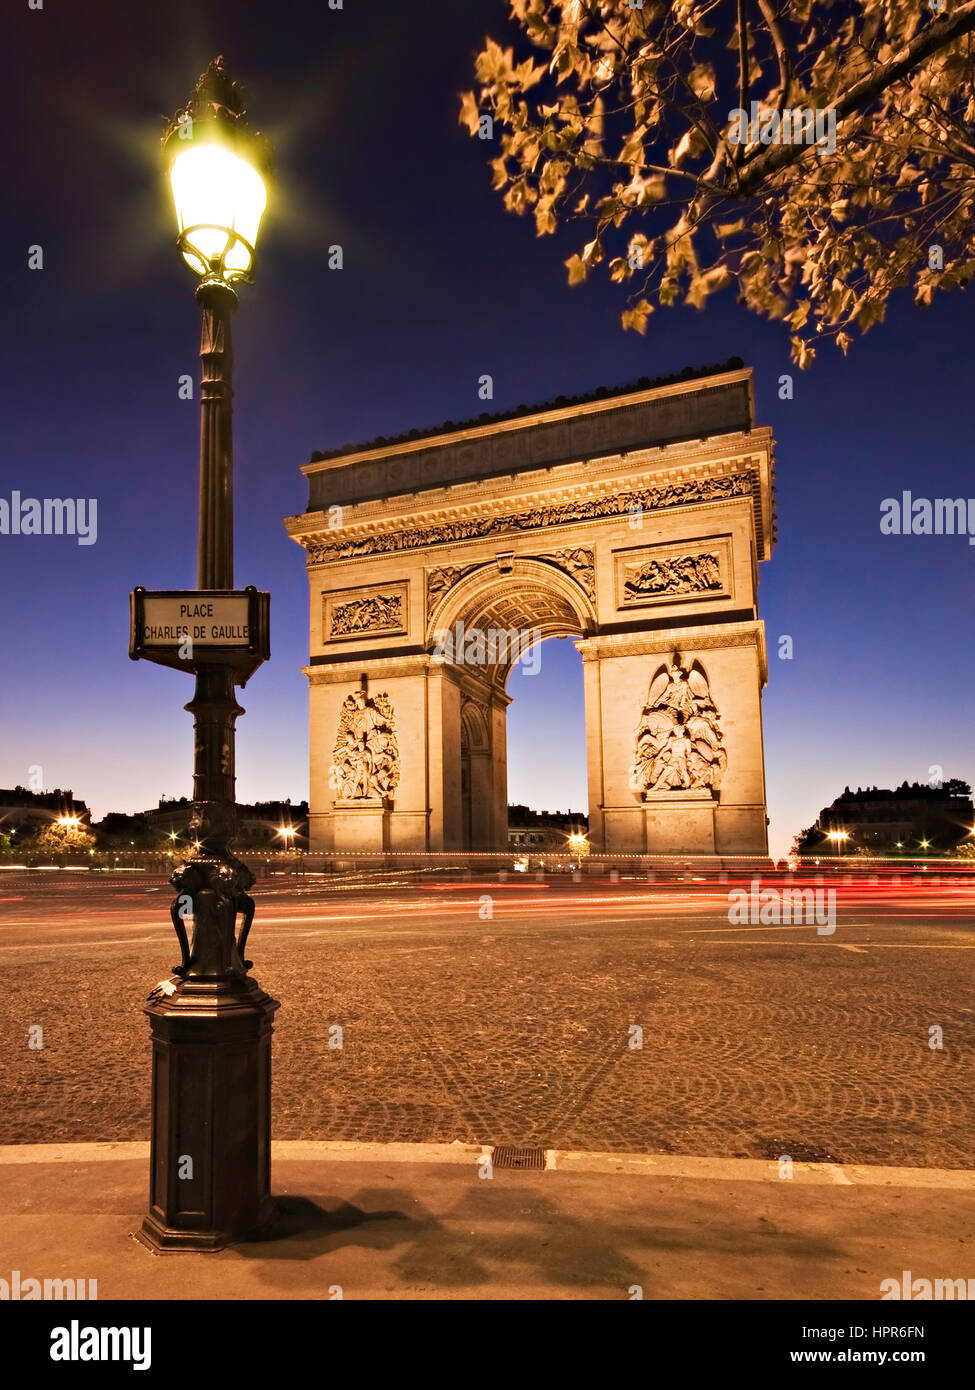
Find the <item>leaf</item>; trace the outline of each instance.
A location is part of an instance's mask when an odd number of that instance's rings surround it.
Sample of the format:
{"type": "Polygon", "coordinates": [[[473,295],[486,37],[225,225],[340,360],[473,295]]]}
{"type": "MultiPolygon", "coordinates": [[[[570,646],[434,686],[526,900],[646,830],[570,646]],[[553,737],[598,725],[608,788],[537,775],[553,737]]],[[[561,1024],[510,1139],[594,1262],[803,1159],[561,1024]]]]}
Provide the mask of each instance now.
{"type": "Polygon", "coordinates": [[[581,283],[587,278],[587,267],[585,263],[578,254],[575,254],[564,263],[569,272],[568,283],[571,286],[581,283]]]}
{"type": "Polygon", "coordinates": [[[466,126],[472,136],[476,136],[479,128],[479,111],[473,91],[468,91],[460,94],[461,100],[461,107],[459,115],[459,123],[466,126]]]}
{"type": "Polygon", "coordinates": [[[653,307],[646,299],[642,299],[631,308],[622,312],[621,317],[621,322],[624,329],[632,329],[644,336],[649,316],[653,311],[653,307]]]}
{"type": "Polygon", "coordinates": [[[697,97],[704,101],[710,101],[714,97],[716,82],[715,70],[710,63],[701,63],[693,67],[688,77],[689,85],[697,97]]]}
{"type": "Polygon", "coordinates": [[[619,160],[620,164],[642,164],[644,157],[644,143],[643,138],[646,132],[646,127],[642,124],[636,126],[627,139],[620,153],[619,160]]]}

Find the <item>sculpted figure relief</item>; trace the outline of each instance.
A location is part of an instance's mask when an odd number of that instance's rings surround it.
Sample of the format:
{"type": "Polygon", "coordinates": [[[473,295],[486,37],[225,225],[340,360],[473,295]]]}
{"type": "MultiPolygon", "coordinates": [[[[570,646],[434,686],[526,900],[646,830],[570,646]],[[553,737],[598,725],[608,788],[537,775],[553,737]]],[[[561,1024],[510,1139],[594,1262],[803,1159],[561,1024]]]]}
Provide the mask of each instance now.
{"type": "Polygon", "coordinates": [[[677,652],[670,666],[661,666],[654,674],[636,732],[634,786],[645,797],[651,790],[719,789],[727,763],[717,711],[711,698],[708,679],[702,665],[696,660],[688,670],[682,664],[677,652]]]}
{"type": "Polygon", "coordinates": [[[644,597],[654,597],[667,594],[680,594],[722,589],[722,584],[717,557],[710,553],[656,559],[641,567],[623,584],[627,602],[644,597]]]}
{"type": "Polygon", "coordinates": [[[342,705],[330,779],[338,800],[350,800],[390,796],[399,780],[399,761],[392,708],[386,692],[370,698],[364,690],[359,690],[348,696],[342,705]]]}
{"type": "Polygon", "coordinates": [[[401,594],[377,595],[336,605],[332,613],[331,636],[346,635],[358,632],[379,631],[389,628],[400,628],[403,624],[403,598],[401,594]]]}
{"type": "Polygon", "coordinates": [[[449,566],[436,569],[430,572],[427,577],[427,618],[430,618],[441,600],[458,582],[474,569],[477,565],[469,565],[463,567],[449,566]]]}
{"type": "Polygon", "coordinates": [[[581,548],[569,548],[540,555],[539,559],[548,560],[556,564],[580,584],[591,600],[595,595],[595,579],[594,556],[592,550],[581,548]]]}

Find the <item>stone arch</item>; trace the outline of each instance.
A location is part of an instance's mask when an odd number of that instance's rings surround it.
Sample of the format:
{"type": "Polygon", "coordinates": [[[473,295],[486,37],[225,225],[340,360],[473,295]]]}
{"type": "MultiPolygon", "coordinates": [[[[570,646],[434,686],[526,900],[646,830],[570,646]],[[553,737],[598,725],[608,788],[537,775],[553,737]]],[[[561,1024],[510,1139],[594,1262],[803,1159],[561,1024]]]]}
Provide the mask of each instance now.
{"type": "MultiPolygon", "coordinates": [[[[507,685],[516,652],[507,647],[466,663],[437,650],[437,635],[461,627],[572,639],[582,655],[590,837],[594,849],[611,853],[764,855],[767,849],[761,699],[768,666],[756,592],[758,563],[770,556],[774,535],[772,438],[754,419],[751,372],[735,365],[494,417],[319,455],[303,466],[310,488],[307,510],[287,520],[289,532],[307,551],[310,592],[310,836],[313,849],[453,852],[462,847],[462,758],[470,764],[471,848],[495,851],[506,844],[507,685]],[[634,785],[637,731],[655,670],[678,648],[687,667],[701,661],[719,721],[728,764],[710,786],[634,785]],[[392,797],[338,797],[328,777],[343,701],[359,687],[389,700],[399,755],[398,779],[392,797]]],[[[671,751],[678,760],[687,752],[679,738],[671,751]]]]}
{"type": "Polygon", "coordinates": [[[483,709],[470,697],[463,696],[461,706],[462,743],[472,752],[486,752],[490,746],[490,741],[488,723],[483,709]]]}
{"type": "Polygon", "coordinates": [[[513,558],[480,565],[457,581],[443,596],[429,618],[425,638],[429,651],[443,649],[442,635],[451,635],[446,663],[462,666],[467,663],[457,660],[459,642],[458,623],[464,636],[484,632],[489,659],[483,664],[484,676],[494,688],[503,692],[517,654],[510,639],[503,643],[500,634],[536,634],[539,641],[552,637],[586,638],[598,629],[594,605],[582,585],[554,561],[543,558],[513,558]],[[490,632],[499,634],[492,650],[490,632]]]}

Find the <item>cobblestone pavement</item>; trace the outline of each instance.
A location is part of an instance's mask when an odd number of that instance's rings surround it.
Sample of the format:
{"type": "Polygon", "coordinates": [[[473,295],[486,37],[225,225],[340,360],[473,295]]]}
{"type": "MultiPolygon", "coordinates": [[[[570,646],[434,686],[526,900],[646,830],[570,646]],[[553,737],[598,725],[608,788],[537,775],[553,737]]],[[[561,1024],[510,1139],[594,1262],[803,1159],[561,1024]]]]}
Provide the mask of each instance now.
{"type": "MultiPolygon", "coordinates": [[[[555,1147],[955,1167],[972,1167],[975,933],[972,886],[841,887],[834,935],[818,935],[815,926],[729,926],[727,885],[551,880],[468,881],[402,876],[379,882],[270,879],[258,885],[258,914],[248,947],[260,984],[281,1002],[274,1039],[274,1133],[276,1138],[475,1142],[555,1147]],[[943,1029],[943,1047],[931,1048],[933,1026],[943,1029]]],[[[166,915],[170,892],[161,879],[6,875],[0,883],[0,1143],[132,1139],[148,1137],[150,1052],[141,1003],[177,957],[166,915]],[[30,1026],[43,1027],[43,1049],[28,1048],[30,1026]]]]}

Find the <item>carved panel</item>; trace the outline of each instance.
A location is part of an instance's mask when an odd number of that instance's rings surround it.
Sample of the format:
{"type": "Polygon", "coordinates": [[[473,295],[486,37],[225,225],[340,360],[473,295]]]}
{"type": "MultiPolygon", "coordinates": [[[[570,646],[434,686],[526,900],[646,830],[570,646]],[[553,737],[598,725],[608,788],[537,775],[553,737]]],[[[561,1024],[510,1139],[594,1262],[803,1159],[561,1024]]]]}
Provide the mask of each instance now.
{"type": "Polygon", "coordinates": [[[386,691],[370,697],[363,688],[346,697],[341,709],[329,780],[338,802],[391,797],[399,780],[399,756],[394,724],[394,713],[386,691]]]}
{"type": "Polygon", "coordinates": [[[731,597],[733,584],[730,537],[724,536],[662,544],[614,552],[617,609],[624,609],[702,599],[725,599],[731,597]]]}
{"type": "Polygon", "coordinates": [[[323,594],[323,642],[340,641],[366,637],[382,637],[406,635],[408,631],[408,583],[402,582],[362,589],[335,591],[323,594]]]}
{"type": "Polygon", "coordinates": [[[660,666],[654,673],[636,731],[635,760],[632,775],[634,788],[644,800],[649,793],[703,789],[715,791],[720,787],[727,763],[718,712],[713,702],[706,672],[698,660],[688,668],[682,665],[679,653],[675,652],[670,664],[660,666]]]}

